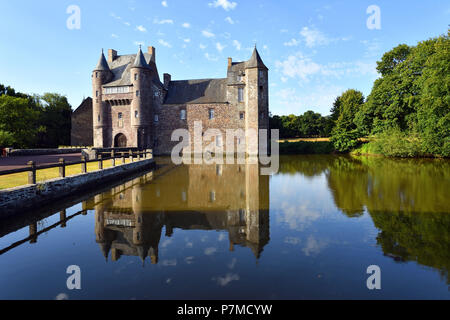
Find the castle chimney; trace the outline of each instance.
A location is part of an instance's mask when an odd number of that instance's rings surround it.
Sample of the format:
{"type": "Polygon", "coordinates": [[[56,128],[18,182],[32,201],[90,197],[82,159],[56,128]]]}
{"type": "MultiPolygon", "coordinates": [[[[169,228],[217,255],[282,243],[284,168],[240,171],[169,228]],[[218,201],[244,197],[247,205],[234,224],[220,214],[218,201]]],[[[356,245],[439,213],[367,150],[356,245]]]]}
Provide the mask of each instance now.
{"type": "Polygon", "coordinates": [[[229,69],[232,65],[232,58],[228,58],[228,67],[229,69]]]}
{"type": "Polygon", "coordinates": [[[151,56],[151,61],[154,62],[156,61],[156,52],[154,47],[153,46],[149,46],[148,49],[148,54],[152,55],[151,56]]]}
{"type": "Polygon", "coordinates": [[[108,62],[111,63],[117,58],[117,51],[112,49],[109,49],[108,52],[108,62]]]}
{"type": "Polygon", "coordinates": [[[171,81],[171,75],[167,73],[164,73],[164,86],[167,90],[168,89],[170,81],[171,81]]]}

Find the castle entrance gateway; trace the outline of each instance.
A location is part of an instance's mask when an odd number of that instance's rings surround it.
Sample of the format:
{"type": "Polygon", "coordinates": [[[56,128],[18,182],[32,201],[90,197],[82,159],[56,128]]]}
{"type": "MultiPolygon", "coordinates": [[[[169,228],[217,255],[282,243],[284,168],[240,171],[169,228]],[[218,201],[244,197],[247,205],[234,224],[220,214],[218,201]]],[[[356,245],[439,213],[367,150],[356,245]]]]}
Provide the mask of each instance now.
{"type": "Polygon", "coordinates": [[[123,148],[127,147],[127,139],[125,135],[121,133],[117,134],[114,140],[114,147],[117,148],[123,148]]]}

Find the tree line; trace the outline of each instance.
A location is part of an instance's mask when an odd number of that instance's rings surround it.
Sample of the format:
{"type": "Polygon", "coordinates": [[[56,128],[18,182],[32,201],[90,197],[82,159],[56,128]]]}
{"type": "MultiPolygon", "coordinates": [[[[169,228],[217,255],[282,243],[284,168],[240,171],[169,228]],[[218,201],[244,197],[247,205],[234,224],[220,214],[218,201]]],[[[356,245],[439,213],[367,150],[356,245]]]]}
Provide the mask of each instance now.
{"type": "Polygon", "coordinates": [[[19,148],[53,148],[63,145],[70,145],[71,118],[72,110],[71,106],[68,102],[66,97],[55,93],[46,93],[42,95],[30,95],[17,92],[11,87],[0,84],[0,148],[8,147],[19,148]]]}
{"type": "Polygon", "coordinates": [[[312,111],[306,111],[303,115],[297,116],[292,114],[287,116],[279,116],[275,115],[270,117],[270,125],[272,129],[278,129],[280,132],[280,138],[302,138],[325,137],[329,137],[334,126],[334,122],[330,116],[323,116],[319,113],[312,111]]]}

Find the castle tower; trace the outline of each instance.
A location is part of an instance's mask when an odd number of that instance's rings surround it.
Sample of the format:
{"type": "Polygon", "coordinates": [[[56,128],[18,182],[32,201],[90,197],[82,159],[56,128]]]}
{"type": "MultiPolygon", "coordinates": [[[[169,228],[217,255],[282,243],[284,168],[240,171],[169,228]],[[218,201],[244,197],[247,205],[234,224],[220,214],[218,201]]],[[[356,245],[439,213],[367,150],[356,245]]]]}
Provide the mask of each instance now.
{"type": "MultiPolygon", "coordinates": [[[[269,129],[268,98],[269,98],[268,89],[268,69],[264,64],[255,46],[251,59],[247,61],[246,68],[246,99],[245,114],[246,146],[248,155],[258,155],[261,140],[265,136],[259,137],[259,129],[269,129]],[[252,135],[253,131],[257,136],[252,135]]],[[[267,146],[267,143],[263,144],[267,146]]]]}
{"type": "Polygon", "coordinates": [[[106,103],[102,100],[103,92],[102,87],[105,83],[109,82],[112,77],[112,73],[106,60],[102,49],[102,52],[98,63],[92,74],[93,94],[93,122],[94,134],[93,138],[95,147],[99,147],[101,148],[107,146],[106,137],[107,130],[108,124],[106,117],[107,117],[107,107],[106,103]]]}
{"type": "Polygon", "coordinates": [[[151,69],[146,60],[140,48],[136,57],[136,59],[131,69],[130,75],[134,90],[133,91],[133,98],[131,104],[131,127],[133,135],[132,137],[133,145],[142,149],[150,147],[150,126],[151,112],[153,102],[151,80],[151,69]]]}

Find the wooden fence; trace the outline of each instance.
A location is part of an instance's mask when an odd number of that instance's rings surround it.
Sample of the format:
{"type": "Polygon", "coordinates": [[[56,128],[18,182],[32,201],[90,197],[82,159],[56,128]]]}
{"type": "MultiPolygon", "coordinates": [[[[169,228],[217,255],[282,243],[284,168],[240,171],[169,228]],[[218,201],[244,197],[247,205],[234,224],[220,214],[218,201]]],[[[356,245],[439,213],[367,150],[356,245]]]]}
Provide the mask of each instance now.
{"type": "Polygon", "coordinates": [[[34,161],[28,161],[27,167],[2,171],[0,172],[0,176],[4,176],[19,173],[28,172],[28,184],[36,184],[36,174],[38,170],[54,168],[59,168],[59,177],[62,178],[66,177],[66,166],[81,164],[81,173],[87,173],[87,164],[89,163],[98,162],[98,169],[103,170],[103,160],[110,160],[113,167],[117,164],[125,164],[127,158],[130,159],[130,162],[139,161],[147,159],[152,159],[153,155],[153,150],[137,151],[130,150],[127,152],[115,152],[114,150],[110,152],[99,152],[97,155],[97,159],[92,160],[88,160],[83,155],[80,160],[81,161],[66,162],[63,158],[59,159],[59,163],[43,165],[37,166],[34,161]]]}

